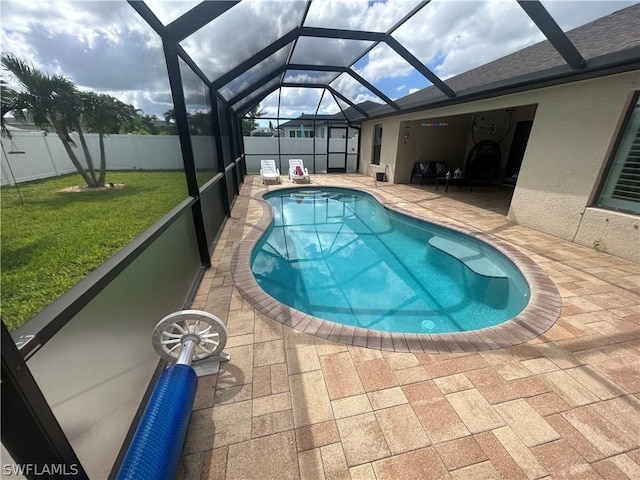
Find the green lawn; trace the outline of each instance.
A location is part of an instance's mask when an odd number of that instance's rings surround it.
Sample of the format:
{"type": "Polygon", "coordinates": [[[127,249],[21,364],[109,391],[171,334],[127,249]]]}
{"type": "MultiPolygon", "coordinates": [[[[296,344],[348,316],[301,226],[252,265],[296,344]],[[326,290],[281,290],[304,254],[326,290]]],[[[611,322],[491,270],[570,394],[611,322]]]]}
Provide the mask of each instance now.
{"type": "Polygon", "coordinates": [[[19,185],[24,202],[22,206],[16,187],[4,187],[0,189],[1,247],[1,311],[2,319],[11,332],[19,327],[168,212],[187,196],[184,172],[107,172],[107,183],[124,184],[124,188],[74,193],[61,193],[62,188],[83,184],[81,178],[76,174],[19,185]]]}

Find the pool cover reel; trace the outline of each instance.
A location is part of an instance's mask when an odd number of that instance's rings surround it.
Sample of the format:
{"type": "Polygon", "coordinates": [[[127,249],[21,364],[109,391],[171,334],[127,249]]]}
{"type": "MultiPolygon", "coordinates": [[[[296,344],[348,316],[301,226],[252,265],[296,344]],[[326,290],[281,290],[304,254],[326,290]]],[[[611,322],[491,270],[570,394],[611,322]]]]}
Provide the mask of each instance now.
{"type": "Polygon", "coordinates": [[[197,388],[197,374],[190,364],[194,361],[209,359],[217,362],[228,360],[229,356],[222,351],[226,343],[226,327],[222,321],[210,313],[196,310],[185,310],[167,315],[155,327],[152,338],[153,347],[159,355],[167,360],[177,362],[162,373],[143,414],[117,476],[117,480],[169,480],[174,478],[185,439],[197,388]]]}

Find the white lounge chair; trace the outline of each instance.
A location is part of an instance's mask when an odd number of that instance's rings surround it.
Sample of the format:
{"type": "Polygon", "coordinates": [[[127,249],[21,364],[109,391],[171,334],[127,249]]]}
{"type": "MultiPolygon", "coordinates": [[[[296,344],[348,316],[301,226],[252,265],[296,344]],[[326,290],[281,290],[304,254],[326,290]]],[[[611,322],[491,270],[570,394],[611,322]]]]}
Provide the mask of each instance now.
{"type": "Polygon", "coordinates": [[[301,182],[310,183],[310,178],[308,170],[304,165],[302,159],[289,159],[289,177],[291,182],[295,182],[299,181],[301,182]]]}
{"type": "Polygon", "coordinates": [[[281,182],[280,172],[276,165],[274,160],[261,160],[260,176],[263,184],[268,181],[271,181],[279,183],[281,182]]]}

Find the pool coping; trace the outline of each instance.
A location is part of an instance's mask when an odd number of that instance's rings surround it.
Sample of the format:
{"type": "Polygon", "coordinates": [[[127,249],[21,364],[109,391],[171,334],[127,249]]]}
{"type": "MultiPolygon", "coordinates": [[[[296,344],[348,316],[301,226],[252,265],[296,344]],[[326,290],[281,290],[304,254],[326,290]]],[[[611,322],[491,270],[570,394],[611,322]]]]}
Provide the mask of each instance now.
{"type": "Polygon", "coordinates": [[[251,197],[262,207],[262,216],[252,229],[240,242],[233,254],[231,262],[231,272],[235,286],[244,300],[262,314],[291,328],[317,337],[352,345],[381,350],[416,353],[471,352],[491,350],[522,344],[535,338],[547,331],[560,316],[562,301],[556,285],[538,264],[511,244],[491,234],[441,220],[437,221],[404,209],[387,201],[376,193],[355,187],[329,187],[304,185],[285,187],[292,190],[315,188],[330,188],[351,190],[371,196],[385,208],[409,217],[440,226],[471,236],[493,247],[509,258],[523,274],[530,288],[530,300],[524,310],[515,317],[498,325],[470,331],[432,334],[391,332],[372,330],[342,324],[310,315],[282,303],[265,292],[258,284],[250,268],[251,256],[254,248],[272,223],[273,217],[272,209],[263,197],[275,189],[263,189],[251,197]]]}

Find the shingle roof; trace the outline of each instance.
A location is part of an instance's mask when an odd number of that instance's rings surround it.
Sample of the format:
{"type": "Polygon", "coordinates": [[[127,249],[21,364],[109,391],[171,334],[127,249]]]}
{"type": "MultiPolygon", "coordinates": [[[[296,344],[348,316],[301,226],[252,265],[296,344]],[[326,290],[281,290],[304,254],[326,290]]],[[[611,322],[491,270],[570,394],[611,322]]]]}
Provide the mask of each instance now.
{"type": "Polygon", "coordinates": [[[298,118],[290,120],[284,123],[280,123],[280,127],[297,127],[303,125],[306,127],[312,127],[314,119],[315,118],[317,124],[324,123],[328,120],[333,119],[334,115],[319,115],[315,116],[312,114],[301,114],[298,118]]]}
{"type": "MultiPolygon", "coordinates": [[[[354,107],[349,107],[343,111],[331,115],[323,114],[314,115],[312,114],[302,114],[297,118],[280,124],[280,127],[296,127],[302,125],[312,127],[314,118],[316,121],[316,125],[318,125],[330,122],[345,122],[345,115],[349,121],[359,122],[363,117],[354,107]]],[[[371,101],[367,101],[357,104],[357,107],[367,112],[379,106],[379,104],[371,101]]]]}

